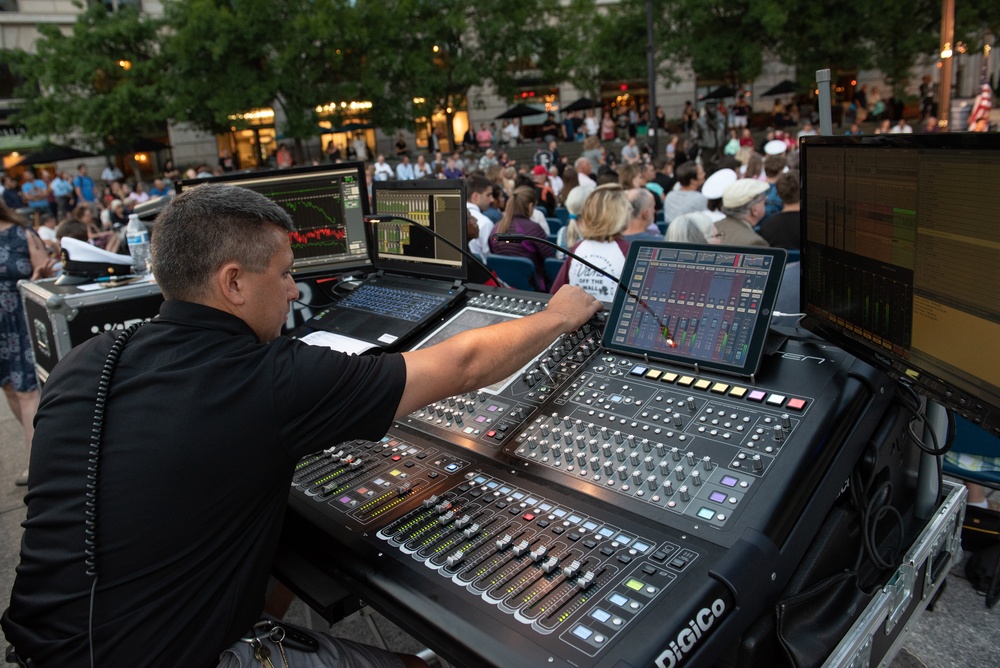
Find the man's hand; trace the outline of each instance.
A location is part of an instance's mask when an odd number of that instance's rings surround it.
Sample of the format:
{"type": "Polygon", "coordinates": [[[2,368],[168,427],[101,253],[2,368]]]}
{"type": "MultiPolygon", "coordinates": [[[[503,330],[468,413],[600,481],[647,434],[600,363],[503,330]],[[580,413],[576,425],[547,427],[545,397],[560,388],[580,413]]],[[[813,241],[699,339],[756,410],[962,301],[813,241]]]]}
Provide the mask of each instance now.
{"type": "Polygon", "coordinates": [[[591,317],[603,308],[603,304],[581,288],[576,286],[563,285],[550,300],[547,306],[547,311],[559,314],[566,318],[567,325],[563,331],[571,332],[589,321],[591,317]]]}

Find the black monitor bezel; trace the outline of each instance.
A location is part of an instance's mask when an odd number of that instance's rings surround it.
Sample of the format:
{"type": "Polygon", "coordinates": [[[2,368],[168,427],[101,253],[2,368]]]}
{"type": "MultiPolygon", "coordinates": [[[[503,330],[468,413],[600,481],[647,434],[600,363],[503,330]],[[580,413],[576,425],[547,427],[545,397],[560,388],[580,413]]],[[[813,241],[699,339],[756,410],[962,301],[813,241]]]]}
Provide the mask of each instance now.
{"type": "MultiPolygon", "coordinates": [[[[388,256],[380,256],[376,242],[370,237],[371,230],[369,226],[369,247],[374,269],[390,272],[464,281],[468,280],[469,270],[469,259],[466,253],[459,253],[462,261],[460,266],[439,265],[431,263],[423,263],[410,260],[398,260],[388,256]]],[[[374,215],[379,215],[378,206],[378,191],[383,190],[390,191],[427,190],[458,191],[460,195],[461,213],[463,217],[463,223],[460,227],[461,243],[459,247],[464,250],[468,250],[467,209],[467,193],[464,179],[419,179],[415,180],[378,181],[372,183],[371,204],[374,215]]]]}
{"type": "Polygon", "coordinates": [[[786,249],[770,247],[745,247],[709,244],[691,244],[674,242],[641,240],[631,242],[622,274],[622,282],[627,286],[640,251],[646,248],[665,248],[686,251],[717,253],[737,253],[749,255],[764,255],[772,258],[772,267],[768,274],[760,304],[757,327],[753,331],[746,355],[742,364],[737,365],[708,360],[694,359],[685,355],[618,344],[613,341],[615,328],[620,318],[626,301],[632,299],[619,285],[610,311],[602,342],[603,346],[610,350],[624,352],[699,370],[708,370],[724,374],[748,378],[756,374],[759,369],[788,255],[786,249]]]}
{"type": "MultiPolygon", "coordinates": [[[[360,161],[345,162],[256,171],[231,172],[217,176],[177,180],[175,184],[175,191],[179,194],[185,189],[206,183],[227,183],[238,186],[243,182],[279,177],[283,178],[299,176],[312,177],[329,172],[355,171],[359,179],[362,210],[363,216],[368,216],[371,212],[368,193],[366,185],[365,163],[360,161]]],[[[364,259],[358,258],[333,259],[313,258],[306,260],[295,259],[291,273],[298,279],[327,276],[348,271],[372,269],[372,250],[366,224],[364,236],[366,246],[364,259]]]]}
{"type": "Polygon", "coordinates": [[[858,135],[850,136],[814,136],[803,138],[800,145],[801,203],[800,225],[802,244],[802,267],[800,277],[800,309],[804,314],[799,323],[803,328],[834,344],[897,380],[905,382],[917,392],[938,402],[993,433],[1000,433],[1000,403],[994,403],[974,384],[957,374],[947,374],[904,358],[855,336],[833,322],[810,313],[807,299],[810,261],[816,250],[809,241],[807,228],[808,214],[808,171],[811,151],[815,149],[855,147],[860,150],[894,148],[929,151],[942,150],[974,153],[981,150],[1000,151],[1000,133],[951,133],[858,135]]]}

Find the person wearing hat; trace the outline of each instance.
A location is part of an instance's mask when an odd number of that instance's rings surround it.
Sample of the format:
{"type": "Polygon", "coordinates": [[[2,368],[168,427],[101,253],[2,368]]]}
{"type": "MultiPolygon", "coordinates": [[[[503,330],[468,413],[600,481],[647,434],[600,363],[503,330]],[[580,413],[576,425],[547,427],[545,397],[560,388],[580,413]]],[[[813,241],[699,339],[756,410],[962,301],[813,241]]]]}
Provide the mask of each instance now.
{"type": "Polygon", "coordinates": [[[498,165],[499,163],[495,156],[495,150],[492,148],[487,148],[484,154],[480,159],[478,165],[479,169],[484,172],[490,167],[494,165],[498,165]]]}
{"type": "Polygon", "coordinates": [[[768,184],[755,179],[744,178],[736,181],[724,189],[722,201],[722,212],[727,216],[715,224],[721,244],[737,246],[769,246],[768,242],[753,230],[764,216],[766,194],[769,188],[768,184]]]}
{"type": "Polygon", "coordinates": [[[784,141],[780,139],[773,139],[764,144],[764,151],[765,155],[784,155],[788,147],[784,141]]]}
{"type": "Polygon", "coordinates": [[[544,209],[544,213],[546,217],[551,217],[555,215],[555,209],[558,205],[557,199],[554,191],[549,182],[549,177],[547,167],[540,165],[535,165],[531,172],[531,177],[539,205],[544,209]]]}
{"type": "Polygon", "coordinates": [[[718,222],[726,217],[721,211],[722,199],[725,188],[734,183],[740,178],[734,169],[723,168],[716,171],[706,179],[701,191],[707,201],[707,208],[705,212],[710,217],[712,222],[718,222]]]}

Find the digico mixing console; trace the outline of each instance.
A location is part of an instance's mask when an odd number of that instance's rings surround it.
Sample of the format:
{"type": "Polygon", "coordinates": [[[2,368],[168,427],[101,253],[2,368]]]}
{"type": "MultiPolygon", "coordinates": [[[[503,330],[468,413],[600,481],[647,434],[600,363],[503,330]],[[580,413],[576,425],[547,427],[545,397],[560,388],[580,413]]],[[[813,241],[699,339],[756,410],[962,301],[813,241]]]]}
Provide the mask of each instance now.
{"type": "MultiPolygon", "coordinates": [[[[455,666],[653,666],[710,665],[773,603],[791,575],[891,400],[889,379],[844,352],[817,341],[787,340],[771,345],[754,377],[740,378],[604,347],[605,314],[556,342],[515,375],[491,387],[434,403],[399,421],[382,441],[340,443],[302,460],[294,478],[290,507],[316,529],[310,560],[343,577],[351,587],[425,641],[455,666]]],[[[457,332],[544,309],[544,296],[484,288],[417,346],[428,345],[457,332]]]]}

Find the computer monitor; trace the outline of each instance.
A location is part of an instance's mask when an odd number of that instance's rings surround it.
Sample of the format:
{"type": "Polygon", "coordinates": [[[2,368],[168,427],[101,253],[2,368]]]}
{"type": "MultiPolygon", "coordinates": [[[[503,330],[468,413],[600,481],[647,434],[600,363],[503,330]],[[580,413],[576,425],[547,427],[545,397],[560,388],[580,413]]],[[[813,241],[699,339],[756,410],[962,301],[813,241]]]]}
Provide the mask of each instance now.
{"type": "Polygon", "coordinates": [[[264,195],[287,210],[296,228],[289,235],[294,256],[293,273],[298,277],[328,274],[369,265],[364,217],[369,211],[363,162],[350,162],[335,164],[247,173],[231,173],[216,177],[177,181],[177,193],[203,183],[228,183],[253,190],[264,195]]]}
{"type": "Polygon", "coordinates": [[[439,237],[424,230],[414,230],[411,223],[401,220],[380,221],[377,225],[377,240],[373,241],[373,263],[377,269],[447,279],[466,280],[468,276],[468,256],[438,238],[442,236],[460,250],[467,247],[466,208],[466,193],[464,181],[460,179],[429,180],[377,181],[372,186],[372,208],[376,215],[396,215],[411,219],[423,227],[435,231],[439,237]]]}
{"type": "Polygon", "coordinates": [[[687,366],[747,377],[754,375],[759,367],[787,255],[785,250],[777,248],[750,248],[654,241],[633,241],[621,277],[632,294],[620,289],[616,293],[602,342],[605,347],[687,366]]]}
{"type": "Polygon", "coordinates": [[[993,433],[1000,432],[1000,258],[1000,227],[997,223],[1000,176],[1000,135],[968,133],[805,138],[801,150],[802,205],[802,250],[801,295],[805,327],[885,371],[993,433]]]}

